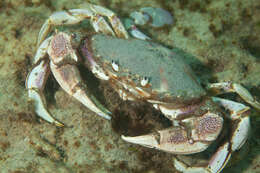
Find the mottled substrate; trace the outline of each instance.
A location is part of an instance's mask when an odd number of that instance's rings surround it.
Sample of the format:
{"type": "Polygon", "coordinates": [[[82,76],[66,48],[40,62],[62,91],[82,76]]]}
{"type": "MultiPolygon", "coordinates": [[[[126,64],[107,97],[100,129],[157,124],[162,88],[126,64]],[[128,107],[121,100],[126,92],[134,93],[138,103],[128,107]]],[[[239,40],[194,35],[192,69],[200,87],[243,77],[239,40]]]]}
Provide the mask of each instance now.
{"type": "MultiPolygon", "coordinates": [[[[66,124],[66,128],[57,128],[35,117],[31,102],[27,100],[27,95],[24,85],[25,78],[31,66],[32,59],[36,50],[36,39],[41,26],[46,18],[54,11],[73,8],[84,8],[85,4],[83,0],[72,1],[28,0],[21,1],[7,0],[0,2],[0,95],[0,168],[1,172],[88,172],[175,172],[171,159],[173,155],[125,143],[120,138],[120,133],[134,135],[151,131],[153,127],[160,128],[170,126],[168,121],[160,118],[160,114],[151,110],[149,106],[139,107],[131,103],[131,109],[128,109],[129,103],[121,103],[111,89],[103,90],[104,98],[113,98],[105,104],[111,109],[120,107],[114,110],[114,119],[111,123],[95,115],[61,90],[53,78],[48,79],[46,94],[49,110],[55,117],[66,124]],[[149,120],[148,115],[152,115],[153,119],[149,120]],[[163,123],[155,123],[158,119],[163,123]]],[[[239,0],[190,1],[176,0],[165,4],[158,0],[138,1],[131,1],[115,0],[111,2],[101,0],[90,2],[105,6],[124,16],[137,9],[147,6],[159,7],[169,10],[174,15],[175,21],[174,25],[166,28],[145,30],[154,40],[170,47],[177,47],[187,52],[187,57],[196,73],[206,82],[223,81],[230,80],[244,84],[260,101],[260,13],[258,0],[245,1],[239,0]]],[[[252,137],[243,150],[236,155],[229,165],[223,172],[259,172],[260,167],[259,130],[259,113],[252,109],[252,137]]],[[[229,95],[225,97],[239,101],[243,101],[235,95],[229,95]]],[[[99,84],[102,89],[104,84],[99,84]]]]}

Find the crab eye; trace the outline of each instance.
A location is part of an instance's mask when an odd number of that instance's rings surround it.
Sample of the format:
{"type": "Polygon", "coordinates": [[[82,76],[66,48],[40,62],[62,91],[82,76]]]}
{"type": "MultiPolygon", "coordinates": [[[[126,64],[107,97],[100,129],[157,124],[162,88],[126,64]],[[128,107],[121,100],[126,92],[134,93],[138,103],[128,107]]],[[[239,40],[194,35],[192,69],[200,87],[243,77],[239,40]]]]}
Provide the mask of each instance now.
{"type": "Polygon", "coordinates": [[[114,71],[118,72],[119,71],[119,67],[118,63],[113,60],[112,60],[111,64],[112,62],[112,67],[114,71]]]}
{"type": "Polygon", "coordinates": [[[143,77],[141,80],[141,86],[146,86],[147,85],[149,81],[148,77],[143,77]]]}

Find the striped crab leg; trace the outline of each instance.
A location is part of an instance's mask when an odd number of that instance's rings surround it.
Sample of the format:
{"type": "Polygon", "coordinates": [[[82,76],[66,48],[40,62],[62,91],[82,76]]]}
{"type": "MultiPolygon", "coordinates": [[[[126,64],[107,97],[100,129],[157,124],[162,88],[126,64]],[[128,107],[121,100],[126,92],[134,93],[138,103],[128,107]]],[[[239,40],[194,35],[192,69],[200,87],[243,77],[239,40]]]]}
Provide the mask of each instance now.
{"type": "Polygon", "coordinates": [[[110,22],[111,25],[113,29],[116,34],[117,37],[122,38],[128,39],[128,34],[120,20],[115,14],[114,12],[108,9],[101,6],[89,4],[89,8],[96,14],[103,16],[106,16],[110,22]]]}
{"type": "Polygon", "coordinates": [[[259,110],[260,110],[260,103],[250,94],[248,90],[241,85],[236,83],[228,82],[224,82],[220,83],[215,83],[209,84],[207,88],[211,91],[212,91],[217,94],[227,93],[229,92],[233,92],[237,93],[240,97],[244,99],[244,101],[248,103],[255,108],[259,110]]]}
{"type": "Polygon", "coordinates": [[[93,26],[96,32],[100,32],[122,38],[128,38],[128,34],[125,29],[123,25],[119,19],[112,11],[100,6],[89,4],[87,9],[73,9],[65,11],[56,12],[51,15],[45,22],[40,30],[37,43],[38,43],[38,45],[45,39],[54,26],[65,25],[69,25],[76,24],[84,20],[85,19],[90,19],[93,26]],[[111,29],[110,25],[104,20],[103,16],[107,17],[112,27],[111,29]]]}
{"type": "Polygon", "coordinates": [[[32,71],[30,72],[27,78],[26,87],[28,91],[28,95],[30,99],[34,101],[34,106],[36,114],[45,120],[51,123],[53,123],[57,126],[61,126],[60,127],[64,126],[63,124],[53,118],[49,112],[47,110],[45,98],[43,94],[43,90],[45,85],[45,83],[49,75],[50,70],[48,65],[48,61],[44,60],[42,60],[38,65],[34,67],[32,71]]]}
{"type": "Polygon", "coordinates": [[[31,72],[28,75],[26,81],[26,87],[28,91],[28,95],[30,99],[34,101],[34,107],[37,114],[39,116],[45,120],[56,125],[61,127],[64,126],[63,124],[53,118],[49,112],[48,113],[45,98],[43,94],[43,90],[45,86],[45,84],[50,72],[49,65],[49,61],[46,59],[44,59],[45,55],[46,55],[48,46],[50,41],[52,37],[50,37],[44,41],[40,46],[38,49],[34,58],[34,63],[35,65],[31,72]]]}

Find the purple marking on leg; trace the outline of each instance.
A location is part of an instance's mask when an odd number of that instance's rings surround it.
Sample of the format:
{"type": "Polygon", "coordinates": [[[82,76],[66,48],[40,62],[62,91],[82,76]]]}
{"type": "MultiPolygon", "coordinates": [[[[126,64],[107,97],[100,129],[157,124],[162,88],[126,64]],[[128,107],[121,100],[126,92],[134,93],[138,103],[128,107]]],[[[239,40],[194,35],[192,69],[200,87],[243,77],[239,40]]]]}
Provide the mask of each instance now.
{"type": "Polygon", "coordinates": [[[193,112],[202,105],[198,104],[194,104],[196,105],[190,105],[181,109],[182,113],[180,113],[181,115],[188,114],[189,114],[193,112]]]}
{"type": "Polygon", "coordinates": [[[44,88],[46,80],[47,80],[49,72],[50,72],[49,69],[48,63],[47,63],[43,61],[41,63],[34,67],[32,71],[29,74],[26,81],[26,88],[30,89],[31,88],[36,88],[42,90],[44,88]]]}
{"type": "Polygon", "coordinates": [[[115,16],[113,16],[111,22],[111,23],[113,26],[118,25],[119,22],[120,24],[120,20],[115,16]]]}
{"type": "Polygon", "coordinates": [[[44,86],[46,81],[46,77],[49,70],[48,69],[49,67],[47,63],[44,63],[41,71],[37,72],[39,73],[35,75],[37,75],[35,82],[35,85],[40,89],[42,89],[44,86]]]}
{"type": "Polygon", "coordinates": [[[84,43],[82,47],[81,48],[82,55],[86,58],[92,67],[96,65],[97,65],[94,59],[93,58],[92,50],[89,48],[90,42],[88,38],[87,37],[84,41],[84,43]]]}

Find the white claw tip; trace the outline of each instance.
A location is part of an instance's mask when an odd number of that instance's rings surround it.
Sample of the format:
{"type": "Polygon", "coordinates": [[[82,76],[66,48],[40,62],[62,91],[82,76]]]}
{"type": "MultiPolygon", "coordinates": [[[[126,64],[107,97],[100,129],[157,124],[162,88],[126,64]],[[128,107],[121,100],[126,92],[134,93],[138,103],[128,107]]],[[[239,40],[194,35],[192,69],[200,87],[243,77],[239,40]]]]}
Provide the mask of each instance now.
{"type": "Polygon", "coordinates": [[[108,120],[111,120],[111,117],[109,115],[102,113],[98,113],[98,115],[108,120]]]}
{"type": "Polygon", "coordinates": [[[64,124],[61,123],[57,121],[54,122],[56,126],[60,127],[64,127],[64,124]]]}

